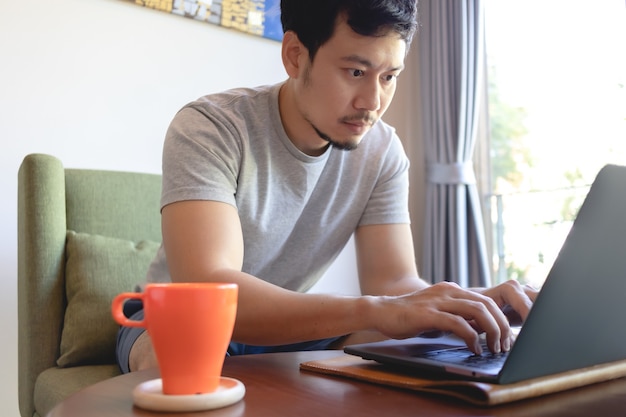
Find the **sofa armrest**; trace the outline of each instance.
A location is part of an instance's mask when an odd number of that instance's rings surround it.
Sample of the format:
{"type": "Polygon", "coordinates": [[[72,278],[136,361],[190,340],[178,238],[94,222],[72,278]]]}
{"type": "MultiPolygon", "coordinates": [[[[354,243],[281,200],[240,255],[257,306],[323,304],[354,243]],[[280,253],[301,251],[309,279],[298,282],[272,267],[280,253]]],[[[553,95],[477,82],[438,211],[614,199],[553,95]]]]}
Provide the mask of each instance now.
{"type": "Polygon", "coordinates": [[[35,410],[32,395],[36,378],[43,370],[56,366],[64,312],[65,286],[64,282],[66,226],[65,213],[65,180],[64,169],[59,159],[46,155],[34,154],[25,157],[18,174],[18,356],[18,385],[20,413],[24,416],[31,416],[35,410]],[[47,253],[44,258],[40,253],[47,253]]]}

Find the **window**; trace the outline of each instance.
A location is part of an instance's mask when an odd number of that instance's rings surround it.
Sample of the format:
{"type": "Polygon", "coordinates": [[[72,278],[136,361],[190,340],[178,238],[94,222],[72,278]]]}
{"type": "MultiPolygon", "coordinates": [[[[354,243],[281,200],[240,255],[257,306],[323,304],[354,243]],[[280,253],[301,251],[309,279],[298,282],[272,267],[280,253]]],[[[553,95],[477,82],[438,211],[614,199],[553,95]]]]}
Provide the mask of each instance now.
{"type": "Polygon", "coordinates": [[[626,165],[626,11],[624,0],[605,0],[594,2],[578,0],[485,0],[485,21],[488,88],[489,146],[491,179],[485,200],[490,216],[485,220],[492,242],[494,282],[512,278],[537,286],[541,286],[571,226],[573,220],[596,174],[607,163],[626,165]]]}

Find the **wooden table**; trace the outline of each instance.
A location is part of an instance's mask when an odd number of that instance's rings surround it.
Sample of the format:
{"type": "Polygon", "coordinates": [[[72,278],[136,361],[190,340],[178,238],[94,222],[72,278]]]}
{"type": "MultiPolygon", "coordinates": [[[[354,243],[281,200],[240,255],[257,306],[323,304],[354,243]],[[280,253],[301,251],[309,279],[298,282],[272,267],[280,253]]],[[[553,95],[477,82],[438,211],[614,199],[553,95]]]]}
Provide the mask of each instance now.
{"type": "Polygon", "coordinates": [[[56,406],[47,417],[161,417],[166,416],[201,417],[256,417],[279,416],[297,417],[366,416],[384,417],[423,416],[433,417],[442,416],[565,416],[569,417],[610,416],[626,416],[626,378],[534,399],[491,408],[477,407],[446,398],[411,392],[343,378],[323,375],[299,370],[299,364],[305,361],[332,357],[342,354],[337,351],[321,351],[265,354],[232,357],[226,358],[223,374],[240,380],[246,385],[246,394],[244,399],[235,405],[211,411],[192,413],[157,413],[143,410],[133,406],[132,390],[138,383],[159,377],[155,369],[123,375],[98,383],[75,394],[56,406]]]}

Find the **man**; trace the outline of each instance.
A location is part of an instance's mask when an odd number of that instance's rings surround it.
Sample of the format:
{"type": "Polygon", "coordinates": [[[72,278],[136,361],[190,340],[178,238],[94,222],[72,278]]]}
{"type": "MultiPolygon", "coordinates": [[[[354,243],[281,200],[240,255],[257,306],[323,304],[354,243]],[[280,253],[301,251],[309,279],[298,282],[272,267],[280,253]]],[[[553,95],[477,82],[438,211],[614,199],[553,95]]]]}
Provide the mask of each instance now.
{"type": "MultiPolygon", "coordinates": [[[[502,309],[511,308],[525,318],[537,293],[512,281],[490,289],[467,290],[446,282],[430,286],[418,277],[408,214],[408,162],[397,135],[381,118],[391,102],[416,25],[416,0],[323,0],[283,0],[280,7],[283,26],[282,59],[289,79],[279,85],[235,90],[204,97],[182,109],[174,118],[164,143],[162,210],[163,245],[148,273],[148,281],[207,281],[236,282],[239,286],[239,307],[230,354],[271,351],[338,348],[347,344],[391,338],[411,337],[432,329],[452,332],[463,338],[472,350],[480,353],[479,333],[484,332],[490,350],[497,352],[510,349],[512,333],[502,309]],[[363,296],[355,297],[305,293],[324,272],[354,233],[360,285],[363,296]]],[[[121,370],[132,371],[157,365],[147,333],[122,328],[117,347],[121,370]]]]}

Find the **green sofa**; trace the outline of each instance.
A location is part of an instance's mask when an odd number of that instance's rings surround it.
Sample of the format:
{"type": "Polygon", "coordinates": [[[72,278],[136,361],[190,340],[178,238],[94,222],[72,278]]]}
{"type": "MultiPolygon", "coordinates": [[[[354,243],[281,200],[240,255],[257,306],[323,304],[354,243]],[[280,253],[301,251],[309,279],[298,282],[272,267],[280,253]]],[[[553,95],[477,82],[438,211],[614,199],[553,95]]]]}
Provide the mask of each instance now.
{"type": "Polygon", "coordinates": [[[120,292],[133,290],[135,285],[144,279],[147,268],[161,241],[159,205],[162,176],[153,174],[64,168],[60,160],[50,155],[33,154],[25,157],[20,167],[18,177],[18,326],[19,408],[22,417],[45,416],[53,406],[74,392],[88,385],[119,374],[115,359],[115,349],[117,326],[111,318],[110,305],[113,296],[120,292]]]}

